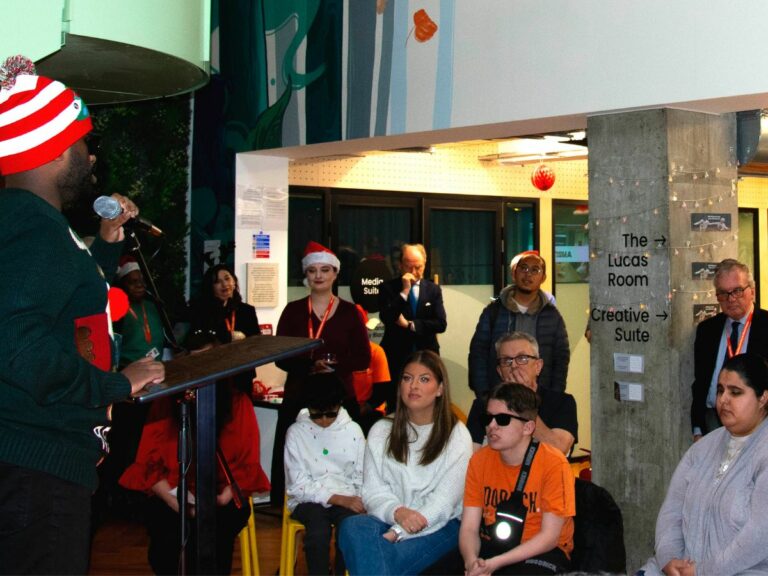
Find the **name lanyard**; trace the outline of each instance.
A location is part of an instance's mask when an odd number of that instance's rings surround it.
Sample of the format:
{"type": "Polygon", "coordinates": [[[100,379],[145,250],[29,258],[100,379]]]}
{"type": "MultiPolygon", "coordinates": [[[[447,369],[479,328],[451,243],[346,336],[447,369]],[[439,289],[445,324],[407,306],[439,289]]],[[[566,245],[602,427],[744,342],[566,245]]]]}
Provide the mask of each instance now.
{"type": "Polygon", "coordinates": [[[727,354],[728,358],[741,353],[742,347],[747,333],[752,321],[753,310],[749,315],[739,338],[737,349],[734,353],[731,343],[730,338],[727,339],[727,354]]]}
{"type": "MultiPolygon", "coordinates": [[[[151,343],[152,335],[150,326],[148,320],[147,314],[145,308],[144,301],[141,305],[143,316],[143,330],[145,339],[148,344],[151,343]]],[[[132,307],[129,307],[129,311],[134,319],[138,321],[138,317],[132,307]]]]}
{"type": "Polygon", "coordinates": [[[231,333],[229,334],[234,334],[235,328],[235,319],[236,321],[235,311],[233,310],[231,314],[231,319],[229,319],[225,318],[224,320],[227,330],[231,333]]]}
{"type": "Polygon", "coordinates": [[[316,336],[314,333],[312,318],[313,314],[311,297],[307,297],[308,307],[308,337],[311,339],[315,338],[319,339],[323,330],[330,312],[333,306],[335,300],[332,294],[329,303],[323,315],[316,336]]]}

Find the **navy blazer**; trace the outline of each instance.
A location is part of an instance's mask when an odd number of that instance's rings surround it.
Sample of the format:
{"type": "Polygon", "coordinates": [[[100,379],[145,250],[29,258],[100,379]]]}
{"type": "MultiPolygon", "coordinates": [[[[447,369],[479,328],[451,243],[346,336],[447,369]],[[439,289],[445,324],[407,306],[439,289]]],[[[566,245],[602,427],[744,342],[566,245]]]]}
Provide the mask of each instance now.
{"type": "Polygon", "coordinates": [[[399,276],[381,284],[379,294],[380,320],[385,324],[385,330],[381,345],[386,354],[393,381],[398,378],[406,359],[413,351],[427,349],[439,353],[437,334],[445,332],[447,323],[441,288],[423,277],[420,283],[419,296],[415,317],[412,312],[410,304],[401,296],[402,280],[399,276]],[[415,331],[397,326],[396,321],[401,314],[408,320],[414,322],[415,331]]]}
{"type": "MultiPolygon", "coordinates": [[[[715,316],[707,319],[700,323],[697,329],[694,347],[694,369],[695,379],[692,385],[691,423],[693,428],[698,427],[705,431],[704,424],[707,398],[717,358],[720,343],[727,316],[721,312],[715,316]]],[[[768,359],[768,311],[761,309],[755,308],[746,349],[744,352],[757,353],[768,359]]]]}

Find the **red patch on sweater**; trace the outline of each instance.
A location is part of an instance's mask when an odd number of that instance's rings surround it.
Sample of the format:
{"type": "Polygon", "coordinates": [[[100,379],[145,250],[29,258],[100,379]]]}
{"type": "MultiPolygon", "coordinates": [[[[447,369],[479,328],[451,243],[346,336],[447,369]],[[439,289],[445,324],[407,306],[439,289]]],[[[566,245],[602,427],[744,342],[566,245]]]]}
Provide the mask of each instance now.
{"type": "Polygon", "coordinates": [[[102,370],[107,371],[111,370],[111,342],[108,329],[108,320],[106,312],[75,319],[75,344],[80,355],[89,362],[102,370]]]}

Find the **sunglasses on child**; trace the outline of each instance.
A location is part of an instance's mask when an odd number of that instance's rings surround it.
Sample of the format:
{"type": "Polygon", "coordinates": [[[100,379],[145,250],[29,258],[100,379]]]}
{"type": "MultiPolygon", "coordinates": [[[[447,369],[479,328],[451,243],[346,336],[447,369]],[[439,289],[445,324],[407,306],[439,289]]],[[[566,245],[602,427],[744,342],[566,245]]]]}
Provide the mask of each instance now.
{"type": "Polygon", "coordinates": [[[513,419],[523,422],[529,422],[529,419],[514,415],[505,413],[494,414],[488,413],[482,414],[482,422],[484,426],[489,426],[494,419],[499,427],[507,427],[513,419]]]}
{"type": "Polygon", "coordinates": [[[337,418],[339,410],[334,411],[330,411],[314,412],[310,412],[309,415],[310,419],[314,420],[318,420],[323,418],[323,417],[331,419],[332,418],[337,418]]]}

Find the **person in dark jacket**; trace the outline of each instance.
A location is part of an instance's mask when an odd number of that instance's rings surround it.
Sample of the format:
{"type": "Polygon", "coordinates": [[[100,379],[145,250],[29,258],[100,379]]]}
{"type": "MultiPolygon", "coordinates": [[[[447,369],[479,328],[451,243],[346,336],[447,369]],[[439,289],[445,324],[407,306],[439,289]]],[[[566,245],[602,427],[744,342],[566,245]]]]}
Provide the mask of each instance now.
{"type": "Polygon", "coordinates": [[[497,299],[483,310],[471,341],[468,363],[469,385],[479,399],[501,381],[496,369],[497,361],[495,343],[502,335],[516,331],[528,333],[535,338],[539,345],[540,357],[543,361],[543,367],[538,379],[538,388],[565,391],[570,359],[570,348],[564,320],[548,295],[539,288],[546,277],[546,262],[534,251],[528,251],[512,260],[511,269],[513,284],[503,289],[497,299]]]}
{"type": "Polygon", "coordinates": [[[722,311],[715,316],[701,322],[697,327],[694,348],[694,365],[695,379],[692,385],[691,423],[694,441],[700,439],[702,435],[720,427],[721,423],[715,409],[716,399],[717,377],[724,362],[731,357],[745,352],[756,353],[768,359],[768,311],[755,307],[755,282],[748,266],[734,259],[724,259],[717,267],[713,281],[716,296],[722,311]]]}
{"type": "MultiPolygon", "coordinates": [[[[539,411],[533,436],[538,440],[552,445],[568,456],[574,444],[578,439],[578,430],[577,407],[574,397],[566,393],[550,389],[543,389],[538,386],[537,379],[543,368],[543,362],[540,357],[538,344],[532,336],[523,332],[515,332],[503,335],[494,345],[499,358],[497,369],[503,382],[523,384],[538,394],[540,402],[539,411]]],[[[485,437],[485,429],[482,423],[482,418],[486,404],[480,400],[474,400],[466,423],[476,448],[480,447],[485,437]]]]}
{"type": "Polygon", "coordinates": [[[381,345],[385,352],[393,382],[387,396],[387,411],[391,413],[395,409],[396,389],[395,383],[400,376],[406,360],[415,350],[431,350],[439,354],[440,349],[437,334],[444,333],[448,325],[440,286],[423,277],[427,259],[426,248],[420,244],[404,244],[402,247],[400,265],[401,275],[382,284],[379,293],[380,320],[385,324],[385,330],[381,345]]]}

